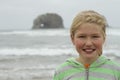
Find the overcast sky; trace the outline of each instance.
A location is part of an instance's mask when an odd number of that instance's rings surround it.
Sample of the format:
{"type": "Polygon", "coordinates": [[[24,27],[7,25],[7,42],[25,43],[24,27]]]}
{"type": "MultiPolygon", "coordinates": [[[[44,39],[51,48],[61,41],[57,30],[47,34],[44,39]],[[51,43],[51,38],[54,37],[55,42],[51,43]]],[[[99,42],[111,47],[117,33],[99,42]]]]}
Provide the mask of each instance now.
{"type": "Polygon", "coordinates": [[[108,24],[112,26],[113,27],[120,27],[120,0],[0,0],[0,29],[31,29],[33,24],[33,21],[38,15],[46,13],[56,13],[60,15],[63,18],[65,27],[68,28],[70,27],[73,17],[79,12],[83,10],[94,10],[102,14],[107,18],[108,24]]]}

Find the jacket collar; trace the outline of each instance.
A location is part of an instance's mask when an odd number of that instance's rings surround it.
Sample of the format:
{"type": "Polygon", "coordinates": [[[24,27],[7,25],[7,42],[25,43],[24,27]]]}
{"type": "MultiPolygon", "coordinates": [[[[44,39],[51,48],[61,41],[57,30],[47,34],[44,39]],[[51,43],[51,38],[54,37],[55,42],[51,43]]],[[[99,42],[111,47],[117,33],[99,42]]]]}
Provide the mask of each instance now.
{"type": "MultiPolygon", "coordinates": [[[[107,61],[109,60],[105,57],[104,56],[100,56],[96,61],[91,64],[89,68],[91,68],[98,67],[102,65],[107,61]]],[[[76,67],[80,67],[84,68],[84,65],[81,63],[75,60],[77,59],[74,58],[69,58],[67,61],[71,66],[76,67]]]]}

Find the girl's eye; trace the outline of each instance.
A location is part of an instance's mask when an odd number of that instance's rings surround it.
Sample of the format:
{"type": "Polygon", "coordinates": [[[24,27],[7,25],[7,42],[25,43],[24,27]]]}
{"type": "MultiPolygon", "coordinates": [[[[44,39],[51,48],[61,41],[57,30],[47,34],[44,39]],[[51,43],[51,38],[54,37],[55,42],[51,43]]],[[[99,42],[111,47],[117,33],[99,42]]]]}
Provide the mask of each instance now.
{"type": "Polygon", "coordinates": [[[79,38],[85,38],[87,36],[79,36],[79,38]]]}
{"type": "Polygon", "coordinates": [[[101,36],[91,36],[94,38],[99,38],[101,36]]]}

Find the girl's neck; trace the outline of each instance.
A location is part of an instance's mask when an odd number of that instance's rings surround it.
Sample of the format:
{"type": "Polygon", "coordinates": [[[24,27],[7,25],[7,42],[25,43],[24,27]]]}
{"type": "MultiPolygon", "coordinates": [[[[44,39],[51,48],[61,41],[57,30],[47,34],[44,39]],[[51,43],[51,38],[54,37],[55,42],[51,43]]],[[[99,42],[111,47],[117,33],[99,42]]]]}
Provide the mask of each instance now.
{"type": "Polygon", "coordinates": [[[91,59],[84,59],[81,57],[79,57],[75,59],[77,60],[77,61],[83,64],[83,65],[88,64],[90,65],[91,64],[98,59],[98,57],[91,59]]]}

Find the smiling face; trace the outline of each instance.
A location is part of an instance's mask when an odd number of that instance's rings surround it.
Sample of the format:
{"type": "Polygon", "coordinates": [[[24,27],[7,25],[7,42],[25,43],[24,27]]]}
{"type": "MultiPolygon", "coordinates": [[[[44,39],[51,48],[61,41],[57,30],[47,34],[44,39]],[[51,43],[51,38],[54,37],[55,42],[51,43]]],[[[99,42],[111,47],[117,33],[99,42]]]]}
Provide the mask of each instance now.
{"type": "Polygon", "coordinates": [[[102,49],[104,42],[104,37],[101,26],[94,23],[85,23],[83,24],[76,30],[74,35],[71,36],[72,41],[76,49],[80,56],[80,59],[90,60],[93,59],[91,60],[96,60],[102,53],[102,49]]]}

